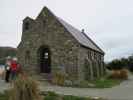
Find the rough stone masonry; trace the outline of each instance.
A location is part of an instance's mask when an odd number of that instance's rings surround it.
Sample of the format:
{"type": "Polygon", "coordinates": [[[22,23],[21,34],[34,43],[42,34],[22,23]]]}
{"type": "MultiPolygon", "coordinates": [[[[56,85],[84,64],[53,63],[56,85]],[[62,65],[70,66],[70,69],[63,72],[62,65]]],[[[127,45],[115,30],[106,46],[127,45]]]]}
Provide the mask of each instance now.
{"type": "Polygon", "coordinates": [[[77,80],[92,80],[96,78],[98,78],[104,75],[105,74],[104,59],[104,52],[88,37],[84,31],[80,31],[69,24],[60,18],[55,15],[46,7],[45,6],[35,20],[29,17],[26,17],[23,21],[23,29],[21,41],[19,45],[18,46],[18,51],[17,55],[21,65],[26,72],[32,75],[40,75],[45,74],[49,75],[54,73],[60,71],[67,74],[70,77],[77,80]]]}

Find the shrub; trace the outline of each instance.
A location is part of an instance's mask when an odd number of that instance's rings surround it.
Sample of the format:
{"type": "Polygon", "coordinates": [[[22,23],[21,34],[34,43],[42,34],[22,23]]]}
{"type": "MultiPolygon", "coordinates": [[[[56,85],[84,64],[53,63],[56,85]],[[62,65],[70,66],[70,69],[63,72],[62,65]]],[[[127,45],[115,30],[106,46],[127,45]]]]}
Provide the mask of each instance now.
{"type": "Polygon", "coordinates": [[[53,75],[52,83],[54,84],[63,86],[65,82],[65,74],[64,74],[60,72],[57,72],[54,74],[53,75]]]}
{"type": "Polygon", "coordinates": [[[120,74],[120,70],[114,70],[113,69],[112,74],[111,73],[109,77],[115,79],[119,79],[120,74]]]}
{"type": "Polygon", "coordinates": [[[122,69],[120,72],[120,79],[128,79],[128,73],[127,69],[122,69]]]}
{"type": "Polygon", "coordinates": [[[41,100],[41,98],[39,94],[39,90],[37,86],[37,83],[33,80],[25,75],[19,75],[17,79],[13,82],[13,87],[9,92],[9,100],[41,100]]]}
{"type": "Polygon", "coordinates": [[[113,69],[112,74],[110,74],[109,78],[118,79],[127,79],[128,77],[128,71],[126,69],[122,69],[120,70],[114,70],[113,69]]]}
{"type": "Polygon", "coordinates": [[[88,83],[89,85],[88,81],[83,81],[85,80],[79,82],[79,87],[85,88],[88,87],[88,83]]]}

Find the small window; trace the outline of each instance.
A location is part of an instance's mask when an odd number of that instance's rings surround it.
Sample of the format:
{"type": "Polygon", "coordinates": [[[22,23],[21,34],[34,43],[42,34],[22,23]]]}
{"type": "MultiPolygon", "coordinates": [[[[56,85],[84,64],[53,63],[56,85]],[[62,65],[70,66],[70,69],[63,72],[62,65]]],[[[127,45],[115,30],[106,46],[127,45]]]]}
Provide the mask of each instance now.
{"type": "Polygon", "coordinates": [[[91,59],[91,51],[89,49],[88,54],[88,58],[91,59]]]}
{"type": "Polygon", "coordinates": [[[95,52],[93,52],[93,57],[95,61],[95,52]]]}
{"type": "Polygon", "coordinates": [[[94,52],[91,52],[91,59],[94,60],[94,52]]]}
{"type": "Polygon", "coordinates": [[[30,57],[30,51],[26,51],[25,54],[25,59],[26,63],[29,63],[30,57]]]}
{"type": "Polygon", "coordinates": [[[99,61],[101,61],[101,55],[99,53],[99,61]]]}
{"type": "Polygon", "coordinates": [[[24,26],[25,31],[26,30],[29,30],[29,22],[26,22],[24,26]]]}
{"type": "Polygon", "coordinates": [[[47,26],[46,25],[46,20],[43,20],[43,27],[47,26]]]}

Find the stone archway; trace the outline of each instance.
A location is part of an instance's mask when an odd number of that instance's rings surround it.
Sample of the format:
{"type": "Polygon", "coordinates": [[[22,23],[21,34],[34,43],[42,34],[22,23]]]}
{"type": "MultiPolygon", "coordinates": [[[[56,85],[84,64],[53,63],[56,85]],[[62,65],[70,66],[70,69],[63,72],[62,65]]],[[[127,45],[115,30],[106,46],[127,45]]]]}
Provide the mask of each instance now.
{"type": "Polygon", "coordinates": [[[48,46],[41,46],[38,50],[38,64],[40,68],[40,72],[43,73],[51,73],[51,54],[50,50],[48,46]]]}

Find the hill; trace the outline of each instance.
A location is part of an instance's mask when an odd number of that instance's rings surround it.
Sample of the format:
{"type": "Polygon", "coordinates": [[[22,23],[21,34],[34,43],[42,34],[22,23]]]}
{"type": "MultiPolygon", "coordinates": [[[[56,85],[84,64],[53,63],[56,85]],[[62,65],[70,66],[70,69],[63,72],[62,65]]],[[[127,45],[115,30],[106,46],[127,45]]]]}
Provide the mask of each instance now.
{"type": "Polygon", "coordinates": [[[16,48],[10,47],[0,47],[0,64],[4,64],[5,62],[5,58],[8,56],[12,56],[10,57],[16,56],[17,50],[16,48]]]}

